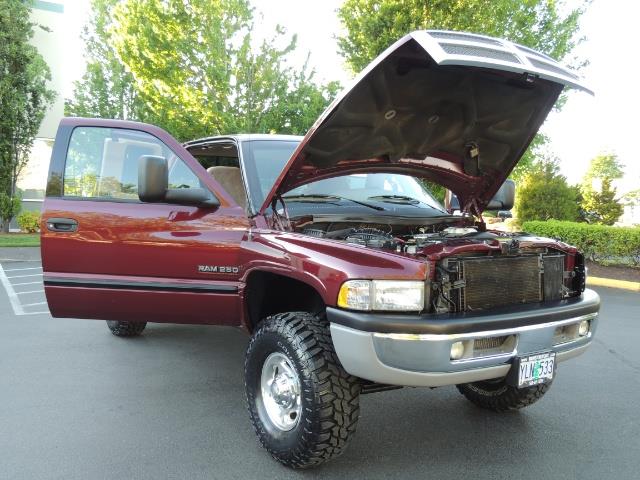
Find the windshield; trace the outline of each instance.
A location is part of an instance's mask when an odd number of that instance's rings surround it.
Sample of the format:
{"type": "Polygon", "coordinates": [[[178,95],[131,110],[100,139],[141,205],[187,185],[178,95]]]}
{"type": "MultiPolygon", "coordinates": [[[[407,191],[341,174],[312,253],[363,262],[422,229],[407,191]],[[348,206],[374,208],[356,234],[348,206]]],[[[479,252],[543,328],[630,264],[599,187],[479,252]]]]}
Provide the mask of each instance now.
{"type": "Polygon", "coordinates": [[[401,202],[413,200],[444,211],[443,207],[429,192],[425,186],[419,179],[406,175],[390,173],[374,173],[362,174],[352,174],[321,180],[304,185],[287,192],[284,197],[292,197],[299,195],[311,196],[316,195],[331,195],[359,201],[371,200],[401,202]]]}
{"type": "Polygon", "coordinates": [[[241,144],[244,168],[246,172],[247,181],[249,185],[249,195],[251,199],[253,207],[257,209],[261,206],[265,199],[285,165],[293,153],[299,142],[292,140],[293,141],[275,140],[257,140],[245,141],[241,144]]]}
{"type": "MultiPolygon", "coordinates": [[[[378,201],[402,202],[409,201],[418,202],[445,211],[441,204],[433,198],[423,181],[412,176],[393,173],[358,173],[320,180],[298,187],[284,194],[284,198],[299,195],[331,195],[364,202],[373,200],[378,201]]],[[[261,205],[298,144],[296,140],[251,140],[242,143],[243,160],[253,205],[256,209],[261,205]]]]}

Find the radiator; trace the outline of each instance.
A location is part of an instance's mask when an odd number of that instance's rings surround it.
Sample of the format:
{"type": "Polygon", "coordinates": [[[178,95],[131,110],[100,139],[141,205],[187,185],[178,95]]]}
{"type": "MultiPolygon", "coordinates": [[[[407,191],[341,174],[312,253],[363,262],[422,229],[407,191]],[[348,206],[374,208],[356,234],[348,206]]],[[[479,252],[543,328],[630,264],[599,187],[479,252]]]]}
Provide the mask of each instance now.
{"type": "Polygon", "coordinates": [[[504,306],[533,303],[548,300],[556,300],[562,298],[564,259],[563,255],[526,255],[522,256],[464,257],[448,260],[448,271],[458,272],[455,277],[457,287],[450,292],[457,311],[471,311],[484,310],[504,306]]]}

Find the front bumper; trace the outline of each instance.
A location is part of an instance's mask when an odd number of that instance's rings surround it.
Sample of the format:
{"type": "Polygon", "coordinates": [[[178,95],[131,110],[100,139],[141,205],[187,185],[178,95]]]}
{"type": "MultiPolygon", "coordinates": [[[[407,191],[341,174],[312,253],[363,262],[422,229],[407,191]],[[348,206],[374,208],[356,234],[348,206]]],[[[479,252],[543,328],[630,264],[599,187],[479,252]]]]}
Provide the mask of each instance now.
{"type": "Polygon", "coordinates": [[[587,289],[581,297],[550,303],[496,309],[489,314],[407,315],[358,313],[332,308],[326,309],[335,350],[345,370],[351,374],[367,380],[391,385],[422,386],[432,387],[464,383],[503,377],[507,375],[514,357],[542,351],[555,351],[557,361],[563,361],[583,353],[591,342],[596,329],[600,300],[595,292],[587,289]],[[484,353],[457,360],[450,359],[451,345],[456,342],[490,341],[497,338],[506,339],[501,350],[488,350],[484,353]],[[560,342],[557,333],[562,326],[570,330],[584,320],[589,320],[589,334],[560,342]]]}

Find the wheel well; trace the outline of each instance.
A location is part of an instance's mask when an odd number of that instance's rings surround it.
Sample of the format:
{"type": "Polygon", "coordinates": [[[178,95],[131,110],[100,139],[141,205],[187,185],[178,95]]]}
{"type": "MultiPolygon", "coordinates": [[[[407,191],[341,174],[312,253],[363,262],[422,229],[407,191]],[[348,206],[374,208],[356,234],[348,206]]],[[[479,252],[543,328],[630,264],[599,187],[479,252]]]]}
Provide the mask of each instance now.
{"type": "Polygon", "coordinates": [[[321,296],[314,288],[303,282],[285,276],[267,272],[253,272],[249,277],[246,285],[245,296],[246,309],[248,316],[248,327],[250,331],[265,317],[278,313],[301,311],[317,314],[324,312],[325,306],[321,296]]]}

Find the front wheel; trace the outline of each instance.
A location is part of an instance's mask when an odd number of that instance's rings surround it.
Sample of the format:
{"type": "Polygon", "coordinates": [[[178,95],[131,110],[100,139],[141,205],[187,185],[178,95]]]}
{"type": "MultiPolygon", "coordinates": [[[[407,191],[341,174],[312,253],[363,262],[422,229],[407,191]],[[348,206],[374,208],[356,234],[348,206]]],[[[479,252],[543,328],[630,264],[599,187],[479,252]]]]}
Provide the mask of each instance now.
{"type": "Polygon", "coordinates": [[[458,390],[462,394],[470,401],[479,407],[498,412],[518,410],[537,402],[547,392],[552,383],[547,383],[519,389],[513,386],[507,384],[505,379],[497,379],[457,385],[458,390]]]}
{"type": "Polygon", "coordinates": [[[359,412],[360,383],[357,378],[344,371],[334,350],[327,322],[309,313],[295,312],[276,315],[266,318],[254,333],[248,347],[245,362],[245,385],[249,414],[258,438],[265,449],[277,460],[286,466],[294,468],[305,468],[318,465],[343,453],[356,428],[359,412]]]}

